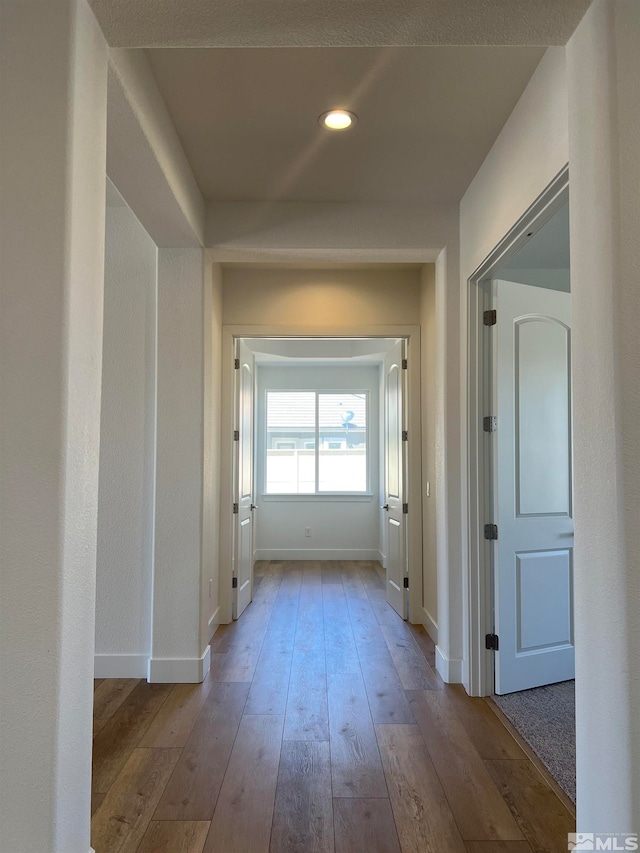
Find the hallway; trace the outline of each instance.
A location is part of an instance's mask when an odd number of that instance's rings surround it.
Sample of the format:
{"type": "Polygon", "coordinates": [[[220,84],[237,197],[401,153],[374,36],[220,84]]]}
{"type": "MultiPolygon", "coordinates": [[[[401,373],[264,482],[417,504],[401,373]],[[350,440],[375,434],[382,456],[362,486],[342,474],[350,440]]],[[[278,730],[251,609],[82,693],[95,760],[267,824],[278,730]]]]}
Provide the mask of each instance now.
{"type": "Polygon", "coordinates": [[[96,681],[92,843],[96,853],[203,853],[250,853],[290,851],[481,853],[556,853],[566,850],[566,834],[574,828],[573,819],[483,699],[469,699],[460,686],[446,687],[433,670],[433,645],[423,629],[404,624],[385,602],[382,570],[378,563],[258,562],[254,600],[239,622],[219,628],[213,638],[211,673],[201,685],[171,685],[124,679],[96,681]]]}

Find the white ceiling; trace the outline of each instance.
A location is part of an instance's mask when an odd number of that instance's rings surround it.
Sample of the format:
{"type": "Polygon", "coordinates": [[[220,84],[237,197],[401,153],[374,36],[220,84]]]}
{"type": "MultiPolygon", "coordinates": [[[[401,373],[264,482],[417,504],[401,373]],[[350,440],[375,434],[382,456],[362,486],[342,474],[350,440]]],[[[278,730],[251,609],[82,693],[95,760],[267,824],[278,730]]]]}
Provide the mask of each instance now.
{"type": "Polygon", "coordinates": [[[569,217],[569,205],[566,204],[537,232],[528,241],[504,266],[503,270],[570,270],[570,240],[569,217]]]}
{"type": "Polygon", "coordinates": [[[111,47],[241,46],[245,47],[431,45],[564,45],[589,5],[590,0],[356,0],[315,0],[308,2],[296,0],[134,0],[89,0],[111,47]]]}
{"type": "Polygon", "coordinates": [[[276,366],[343,366],[356,364],[361,366],[381,364],[384,354],[395,346],[398,340],[386,338],[246,338],[245,343],[254,354],[257,364],[276,366]]]}
{"type": "Polygon", "coordinates": [[[399,48],[156,49],[145,52],[196,179],[206,199],[224,201],[375,201],[449,203],[460,200],[544,53],[538,47],[409,47],[399,48]],[[318,115],[334,107],[350,109],[360,117],[357,126],[348,132],[331,134],[318,125],[318,115]]]}
{"type": "Polygon", "coordinates": [[[126,203],[110,179],[107,176],[106,185],[106,207],[127,207],[126,203]]]}

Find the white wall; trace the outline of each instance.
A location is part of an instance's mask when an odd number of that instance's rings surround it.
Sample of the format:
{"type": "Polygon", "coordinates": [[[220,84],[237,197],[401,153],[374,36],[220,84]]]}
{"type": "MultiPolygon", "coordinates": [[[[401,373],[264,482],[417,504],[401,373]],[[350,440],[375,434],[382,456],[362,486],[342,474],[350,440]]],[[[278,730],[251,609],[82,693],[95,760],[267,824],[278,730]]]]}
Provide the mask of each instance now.
{"type": "Polygon", "coordinates": [[[2,4],[0,67],[0,179],[2,186],[0,217],[1,324],[0,393],[0,497],[1,637],[0,818],[2,850],[26,853],[88,853],[90,841],[91,722],[94,631],[104,256],[107,46],[87,5],[79,0],[36,1],[2,4]]]}
{"type": "Polygon", "coordinates": [[[380,559],[379,442],[379,368],[374,366],[262,366],[257,368],[257,443],[256,466],[258,500],[257,531],[255,543],[256,559],[380,559]],[[371,496],[361,497],[297,496],[293,498],[265,495],[266,391],[271,390],[289,390],[356,390],[369,392],[369,442],[368,453],[371,496]],[[311,538],[305,537],[305,527],[311,528],[311,538]]]}
{"type": "Polygon", "coordinates": [[[597,1],[590,9],[567,46],[569,106],[571,241],[574,389],[576,673],[577,740],[577,825],[580,832],[640,832],[640,349],[638,333],[640,326],[640,167],[638,132],[640,125],[640,3],[597,1]]]}
{"type": "Polygon", "coordinates": [[[436,206],[366,202],[349,203],[317,202],[272,202],[267,204],[260,202],[210,202],[207,206],[206,243],[216,260],[227,262],[257,261],[261,262],[284,263],[298,260],[330,263],[355,261],[373,263],[434,262],[441,248],[449,243],[452,230],[457,230],[457,205],[436,206]]]}
{"type": "Polygon", "coordinates": [[[144,52],[113,49],[109,52],[108,100],[107,174],[159,247],[200,247],[203,242],[205,219],[205,204],[144,52]]]}
{"type": "MultiPolygon", "coordinates": [[[[460,274],[461,284],[460,319],[461,369],[458,382],[462,400],[462,432],[460,450],[463,471],[466,477],[467,461],[467,429],[468,413],[466,404],[468,321],[467,316],[468,280],[478,267],[568,162],[568,125],[565,51],[561,48],[549,48],[463,198],[460,207],[460,274]]],[[[466,483],[462,483],[463,506],[461,561],[464,581],[459,600],[459,609],[468,608],[468,589],[466,483]]],[[[465,657],[463,682],[469,687],[469,649],[468,620],[465,616],[463,644],[465,657]]]]}
{"type": "Polygon", "coordinates": [[[149,667],[149,681],[198,681],[202,679],[208,647],[202,648],[202,611],[203,507],[205,436],[204,426],[205,282],[212,280],[205,273],[206,264],[205,253],[198,249],[160,249],[158,253],[157,396],[155,526],[152,632],[152,655],[149,667]]]}
{"type": "Polygon", "coordinates": [[[415,324],[419,315],[419,273],[418,269],[318,269],[276,269],[229,267],[224,269],[223,320],[224,324],[335,325],[415,324]]]}
{"type": "Polygon", "coordinates": [[[150,645],[153,551],[153,516],[155,449],[155,372],[157,248],[131,211],[112,188],[107,201],[106,226],[104,316],[96,590],[96,677],[146,677],[150,645]]]}
{"type": "Polygon", "coordinates": [[[425,265],[421,275],[420,303],[421,345],[421,390],[422,454],[422,506],[423,528],[423,595],[424,623],[434,642],[438,643],[437,594],[437,543],[436,510],[437,501],[436,486],[436,390],[437,364],[436,294],[435,271],[432,265],[425,265]],[[429,495],[427,495],[427,482],[429,486],[429,495]]]}
{"type": "Polygon", "coordinates": [[[568,162],[568,126],[565,52],[564,48],[549,48],[505,125],[463,197],[460,206],[460,258],[463,289],[466,302],[466,282],[473,272],[524,213],[543,190],[568,162]]]}
{"type": "Polygon", "coordinates": [[[204,410],[203,503],[201,646],[204,650],[219,622],[219,559],[220,507],[221,404],[222,352],[221,345],[222,323],[222,271],[219,265],[206,262],[205,267],[204,298],[204,410]]]}

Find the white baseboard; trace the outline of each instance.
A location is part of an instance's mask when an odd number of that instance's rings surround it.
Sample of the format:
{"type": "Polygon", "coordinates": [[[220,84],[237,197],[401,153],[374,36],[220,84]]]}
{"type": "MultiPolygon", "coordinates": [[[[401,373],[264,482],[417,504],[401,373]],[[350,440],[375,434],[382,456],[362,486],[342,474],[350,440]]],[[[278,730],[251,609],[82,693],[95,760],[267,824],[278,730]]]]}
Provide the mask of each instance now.
{"type": "Polygon", "coordinates": [[[116,655],[96,654],[94,657],[94,678],[147,678],[149,655],[116,655]]]}
{"type": "Polygon", "coordinates": [[[378,560],[384,569],[388,568],[387,567],[387,558],[385,554],[384,555],[382,551],[378,551],[378,560]]]}
{"type": "Polygon", "coordinates": [[[436,646],[438,642],[438,629],[437,624],[424,606],[422,610],[423,614],[423,625],[428,634],[436,646]]]}
{"type": "Polygon", "coordinates": [[[450,683],[457,684],[462,683],[462,665],[463,661],[460,659],[449,659],[443,654],[439,646],[436,646],[436,669],[445,683],[450,683]]]}
{"type": "Polygon", "coordinates": [[[219,625],[220,606],[218,606],[208,621],[208,636],[210,640],[219,625]]]}
{"type": "Polygon", "coordinates": [[[150,658],[147,678],[150,683],[198,683],[203,681],[206,674],[210,667],[210,647],[208,644],[201,658],[174,658],[170,659],[150,658]]]}
{"type": "Polygon", "coordinates": [[[257,549],[256,554],[256,560],[372,560],[380,560],[380,553],[378,549],[313,549],[257,549]]]}

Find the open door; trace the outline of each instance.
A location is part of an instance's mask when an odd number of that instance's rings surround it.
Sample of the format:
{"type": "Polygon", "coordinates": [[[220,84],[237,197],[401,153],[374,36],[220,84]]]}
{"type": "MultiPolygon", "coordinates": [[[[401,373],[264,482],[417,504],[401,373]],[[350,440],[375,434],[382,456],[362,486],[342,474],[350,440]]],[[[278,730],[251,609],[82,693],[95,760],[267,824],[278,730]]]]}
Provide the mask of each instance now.
{"type": "Polygon", "coordinates": [[[494,511],[497,528],[489,531],[491,538],[497,534],[494,549],[495,628],[498,646],[495,658],[495,689],[498,695],[574,678],[572,452],[570,310],[570,294],[506,281],[495,281],[492,289],[498,319],[493,329],[494,409],[498,421],[494,437],[494,511]]]}
{"type": "Polygon", "coordinates": [[[408,601],[408,591],[405,587],[405,580],[408,576],[407,565],[407,549],[406,500],[405,496],[406,480],[405,472],[406,444],[403,440],[404,422],[404,378],[407,371],[403,368],[406,341],[402,340],[397,343],[394,348],[385,355],[384,368],[384,491],[384,525],[387,556],[386,583],[387,601],[403,619],[407,619],[408,601]]]}
{"type": "Polygon", "coordinates": [[[236,428],[234,438],[235,447],[234,484],[234,521],[233,570],[233,617],[237,620],[252,599],[253,579],[254,526],[253,515],[255,509],[254,498],[254,393],[255,359],[243,340],[239,339],[236,343],[235,377],[236,387],[236,428]]]}

